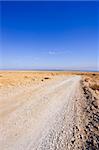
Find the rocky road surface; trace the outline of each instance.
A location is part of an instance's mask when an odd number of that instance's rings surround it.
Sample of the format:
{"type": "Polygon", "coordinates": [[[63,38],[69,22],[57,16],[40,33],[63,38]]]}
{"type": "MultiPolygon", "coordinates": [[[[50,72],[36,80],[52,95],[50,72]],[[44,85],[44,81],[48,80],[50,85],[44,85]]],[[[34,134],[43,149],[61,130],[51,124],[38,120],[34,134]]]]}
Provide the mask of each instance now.
{"type": "Polygon", "coordinates": [[[75,133],[78,134],[73,130],[78,130],[79,122],[78,115],[80,110],[78,109],[77,108],[76,104],[79,98],[80,100],[81,98],[81,92],[80,83],[81,77],[79,76],[73,76],[65,77],[67,76],[63,76],[61,77],[57,77],[57,80],[53,80],[45,84],[38,85],[34,87],[30,86],[31,87],[17,88],[13,89],[6,93],[4,95],[0,94],[0,149],[3,150],[74,150],[81,149],[80,147],[81,143],[75,145],[74,143],[76,139],[75,133]]]}

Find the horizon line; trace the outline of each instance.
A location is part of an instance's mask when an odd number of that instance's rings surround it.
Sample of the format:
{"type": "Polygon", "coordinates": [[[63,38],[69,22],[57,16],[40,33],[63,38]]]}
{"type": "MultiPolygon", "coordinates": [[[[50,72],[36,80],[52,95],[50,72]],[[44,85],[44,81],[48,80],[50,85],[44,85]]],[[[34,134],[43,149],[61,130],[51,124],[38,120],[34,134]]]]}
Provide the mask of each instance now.
{"type": "Polygon", "coordinates": [[[6,69],[1,69],[0,67],[0,71],[65,71],[70,72],[68,71],[73,72],[71,71],[75,72],[73,71],[86,72],[99,72],[99,70],[93,70],[81,69],[82,70],[78,69],[19,69],[15,68],[17,69],[13,68],[14,69],[10,68],[6,69]]]}

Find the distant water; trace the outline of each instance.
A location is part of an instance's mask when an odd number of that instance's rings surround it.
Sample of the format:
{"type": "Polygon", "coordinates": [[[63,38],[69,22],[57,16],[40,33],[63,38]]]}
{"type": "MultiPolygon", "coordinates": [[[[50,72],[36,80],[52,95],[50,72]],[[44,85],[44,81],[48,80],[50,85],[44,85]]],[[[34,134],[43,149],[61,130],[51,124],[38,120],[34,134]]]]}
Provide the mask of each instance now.
{"type": "Polygon", "coordinates": [[[25,71],[49,71],[62,72],[62,71],[65,72],[65,71],[68,72],[99,72],[98,70],[71,70],[57,69],[14,69],[11,68],[7,69],[0,69],[0,70],[5,71],[22,71],[20,70],[25,71]]]}

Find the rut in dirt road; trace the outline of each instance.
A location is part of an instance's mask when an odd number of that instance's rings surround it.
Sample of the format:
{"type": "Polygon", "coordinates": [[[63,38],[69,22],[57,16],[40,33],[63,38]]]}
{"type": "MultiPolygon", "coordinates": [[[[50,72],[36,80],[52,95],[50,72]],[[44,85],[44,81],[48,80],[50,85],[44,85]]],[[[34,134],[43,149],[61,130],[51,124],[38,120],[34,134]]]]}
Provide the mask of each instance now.
{"type": "Polygon", "coordinates": [[[28,90],[22,92],[18,94],[10,96],[4,98],[5,103],[7,102],[7,104],[5,104],[5,108],[1,108],[1,113],[5,116],[1,118],[0,125],[0,146],[2,150],[64,150],[75,149],[77,150],[79,148],[73,146],[74,140],[74,128],[77,123],[76,104],[76,102],[77,98],[81,98],[80,83],[81,77],[79,76],[73,76],[69,77],[59,77],[59,79],[54,82],[49,83],[44,86],[37,87],[36,90],[33,90],[32,87],[28,90]]]}

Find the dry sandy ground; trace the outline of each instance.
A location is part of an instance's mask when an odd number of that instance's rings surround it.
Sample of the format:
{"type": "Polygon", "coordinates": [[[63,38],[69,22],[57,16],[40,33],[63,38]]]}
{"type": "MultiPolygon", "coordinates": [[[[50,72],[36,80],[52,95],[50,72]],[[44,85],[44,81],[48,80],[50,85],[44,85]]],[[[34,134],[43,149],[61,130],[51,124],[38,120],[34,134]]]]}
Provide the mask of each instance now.
{"type": "Polygon", "coordinates": [[[89,122],[88,121],[89,117],[85,118],[87,114],[87,107],[91,101],[90,95],[96,95],[92,97],[96,97],[95,102],[96,109],[94,111],[89,109],[91,116],[97,114],[98,101],[98,91],[96,88],[94,93],[92,88],[89,94],[89,81],[93,76],[89,77],[84,75],[84,77],[78,73],[78,75],[74,73],[42,72],[10,72],[0,72],[0,136],[0,149],[5,150],[76,150],[81,149],[79,150],[86,149],[95,150],[99,148],[97,139],[93,139],[93,142],[89,143],[86,141],[90,140],[89,134],[96,138],[98,136],[97,121],[94,126],[96,127],[95,131],[91,132],[86,130],[89,122]],[[89,95],[89,97],[85,97],[89,95]]]}

